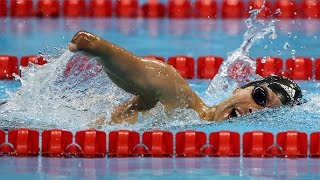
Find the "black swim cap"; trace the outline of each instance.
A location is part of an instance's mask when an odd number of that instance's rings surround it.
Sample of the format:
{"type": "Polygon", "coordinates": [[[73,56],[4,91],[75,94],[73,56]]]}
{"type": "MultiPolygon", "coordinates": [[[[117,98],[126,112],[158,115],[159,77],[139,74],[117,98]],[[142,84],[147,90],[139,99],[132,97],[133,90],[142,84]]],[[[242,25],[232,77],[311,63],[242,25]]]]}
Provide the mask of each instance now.
{"type": "Polygon", "coordinates": [[[265,85],[273,91],[278,97],[284,106],[285,105],[294,105],[301,104],[302,102],[302,93],[300,87],[294,82],[288,78],[284,77],[276,76],[269,76],[265,78],[263,78],[263,79],[251,82],[241,87],[241,88],[245,88],[250,86],[254,86],[265,85]]]}

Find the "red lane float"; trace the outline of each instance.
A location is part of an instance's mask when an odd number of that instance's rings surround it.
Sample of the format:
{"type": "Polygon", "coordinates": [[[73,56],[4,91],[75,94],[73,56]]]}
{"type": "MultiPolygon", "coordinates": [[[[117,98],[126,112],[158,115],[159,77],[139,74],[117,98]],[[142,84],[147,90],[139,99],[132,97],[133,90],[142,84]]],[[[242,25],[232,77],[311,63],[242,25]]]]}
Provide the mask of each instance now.
{"type": "Polygon", "coordinates": [[[91,61],[90,57],[79,54],[77,55],[76,55],[70,59],[66,66],[64,73],[63,73],[66,78],[70,77],[72,78],[77,77],[78,80],[80,80],[79,82],[85,81],[98,75],[102,70],[101,64],[99,62],[95,61],[91,61]]]}
{"type": "Polygon", "coordinates": [[[302,0],[300,5],[301,13],[303,14],[301,14],[303,18],[320,18],[320,1],[318,0],[302,0]]]}
{"type": "Polygon", "coordinates": [[[221,65],[223,61],[223,59],[222,57],[212,56],[202,56],[197,59],[197,77],[200,79],[212,79],[218,72],[221,65]]]}
{"type": "Polygon", "coordinates": [[[0,145],[3,143],[5,143],[5,136],[6,136],[4,131],[2,130],[0,130],[0,145]]]}
{"type": "Polygon", "coordinates": [[[310,134],[310,151],[309,156],[313,158],[319,158],[320,156],[320,132],[314,132],[310,134]]]}
{"type": "Polygon", "coordinates": [[[11,7],[10,8],[11,16],[14,17],[29,17],[34,15],[33,8],[33,1],[31,0],[18,0],[20,1],[15,0],[11,0],[10,3],[11,7]]]}
{"type": "Polygon", "coordinates": [[[134,154],[134,149],[140,142],[140,136],[138,132],[126,130],[120,130],[118,131],[111,131],[109,134],[109,149],[108,156],[111,157],[127,157],[136,156],[135,152],[134,154]]]}
{"type": "Polygon", "coordinates": [[[319,58],[315,60],[315,78],[316,80],[320,80],[320,58],[319,58]]]}
{"type": "Polygon", "coordinates": [[[279,76],[290,78],[291,78],[291,72],[287,70],[281,70],[276,74],[279,76]]]}
{"type": "Polygon", "coordinates": [[[10,130],[8,134],[8,142],[12,144],[13,146],[13,152],[10,154],[17,156],[37,156],[39,153],[39,133],[38,131],[24,128],[19,128],[21,129],[10,130]]]}
{"type": "Polygon", "coordinates": [[[216,0],[196,0],[195,3],[195,12],[194,16],[198,18],[216,18],[217,16],[217,4],[216,0]]]}
{"type": "Polygon", "coordinates": [[[223,0],[222,3],[222,18],[241,18],[245,17],[245,9],[244,2],[241,0],[223,0]]]}
{"type": "Polygon", "coordinates": [[[165,5],[157,0],[149,0],[149,1],[142,5],[142,9],[143,17],[152,18],[163,18],[165,16],[166,12],[165,5]]]}
{"type": "Polygon", "coordinates": [[[22,58],[21,56],[20,62],[20,66],[25,67],[27,67],[29,64],[30,63],[38,65],[43,65],[47,63],[47,62],[43,57],[33,56],[23,56],[22,58]]]}
{"type": "Polygon", "coordinates": [[[151,55],[147,55],[149,56],[144,56],[144,58],[151,59],[155,59],[160,61],[165,62],[165,59],[163,57],[159,56],[151,55]]]}
{"type": "Polygon", "coordinates": [[[168,64],[172,65],[180,74],[183,78],[192,79],[194,78],[194,59],[193,57],[183,56],[173,56],[175,57],[170,57],[168,60],[168,64]]]}
{"type": "Polygon", "coordinates": [[[239,133],[235,132],[227,131],[222,131],[218,132],[214,132],[209,135],[209,144],[212,145],[215,151],[214,156],[227,156],[231,157],[240,156],[240,137],[239,133]]]}
{"type": "Polygon", "coordinates": [[[176,135],[176,156],[179,157],[200,157],[204,156],[203,151],[202,153],[202,148],[206,143],[206,134],[203,132],[191,130],[186,130],[188,131],[178,132],[176,135]]]}
{"type": "Polygon", "coordinates": [[[112,1],[110,0],[90,0],[89,4],[88,13],[87,11],[87,16],[92,17],[111,17],[112,15],[112,1]]]}
{"type": "Polygon", "coordinates": [[[142,143],[146,146],[148,151],[144,155],[144,156],[161,157],[172,157],[173,155],[173,135],[171,132],[159,130],[153,130],[155,131],[144,132],[142,138],[142,143]]]}
{"type": "Polygon", "coordinates": [[[7,5],[7,1],[5,0],[0,0],[0,17],[4,17],[7,16],[7,10],[8,12],[7,5]]]}
{"type": "Polygon", "coordinates": [[[6,135],[4,131],[2,130],[0,130],[0,155],[2,155],[12,152],[11,147],[12,146],[9,146],[6,142],[5,144],[5,139],[6,135]]]}
{"type": "Polygon", "coordinates": [[[310,58],[300,57],[295,57],[295,59],[291,58],[287,59],[286,62],[286,70],[288,70],[290,74],[290,78],[296,80],[308,80],[312,79],[313,73],[312,61],[310,58]]]}
{"type": "Polygon", "coordinates": [[[191,2],[188,0],[169,0],[168,3],[168,12],[169,18],[190,18],[192,15],[192,9],[191,2]]]}
{"type": "Polygon", "coordinates": [[[38,0],[37,5],[37,11],[36,15],[39,17],[58,17],[60,14],[60,4],[59,0],[38,0]]]}
{"type": "Polygon", "coordinates": [[[289,131],[285,132],[281,132],[277,134],[277,143],[280,147],[282,151],[281,153],[276,156],[283,157],[290,157],[288,158],[297,157],[306,157],[308,149],[307,134],[303,132],[293,131],[289,131]]]}
{"type": "Polygon", "coordinates": [[[256,74],[258,74],[264,77],[272,75],[277,75],[283,68],[283,62],[281,58],[275,57],[264,57],[266,58],[259,57],[261,58],[257,58],[256,67],[256,74]]]}
{"type": "MultiPolygon", "coordinates": [[[[272,17],[272,5],[270,1],[269,0],[265,0],[264,8],[258,13],[257,17],[260,18],[268,18],[272,17]]],[[[249,11],[255,9],[259,9],[263,6],[264,0],[250,0],[249,3],[249,11]]]]}
{"type": "Polygon", "coordinates": [[[117,0],[116,3],[115,8],[115,12],[117,17],[122,17],[133,18],[138,16],[138,0],[117,0]]]}
{"type": "Polygon", "coordinates": [[[89,158],[96,157],[105,157],[106,155],[106,134],[104,131],[92,130],[83,130],[85,131],[80,131],[76,132],[75,138],[75,142],[81,147],[82,151],[81,157],[91,157],[89,158]]]}
{"type": "Polygon", "coordinates": [[[51,130],[44,130],[42,133],[42,156],[49,157],[61,157],[66,155],[67,154],[66,150],[68,145],[70,145],[72,142],[73,135],[72,134],[70,131],[68,131],[57,129],[53,129],[51,130]]]}
{"type": "Polygon", "coordinates": [[[14,79],[14,74],[19,75],[18,62],[18,58],[14,56],[4,55],[0,55],[0,80],[10,80],[14,79]]]}
{"type": "Polygon", "coordinates": [[[296,18],[298,14],[298,10],[297,5],[295,0],[276,0],[274,6],[275,12],[274,16],[277,18],[282,19],[291,19],[296,18]]]}
{"type": "Polygon", "coordinates": [[[246,157],[269,157],[273,155],[269,153],[269,149],[274,143],[274,138],[273,134],[269,132],[259,131],[254,131],[252,132],[245,132],[243,135],[243,156],[246,157]]]}
{"type": "Polygon", "coordinates": [[[63,13],[65,17],[81,17],[85,15],[85,0],[63,0],[63,13]]]}
{"type": "Polygon", "coordinates": [[[229,77],[235,79],[237,79],[248,80],[248,76],[249,77],[255,73],[248,62],[240,61],[236,61],[228,67],[227,72],[229,77]]]}

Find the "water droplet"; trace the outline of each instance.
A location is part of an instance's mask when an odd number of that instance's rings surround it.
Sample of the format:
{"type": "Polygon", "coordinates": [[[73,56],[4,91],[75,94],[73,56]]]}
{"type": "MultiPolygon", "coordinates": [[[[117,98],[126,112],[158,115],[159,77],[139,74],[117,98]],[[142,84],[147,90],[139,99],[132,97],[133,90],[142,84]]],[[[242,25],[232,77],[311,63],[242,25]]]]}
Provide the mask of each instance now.
{"type": "Polygon", "coordinates": [[[292,56],[293,55],[297,52],[293,49],[291,51],[292,56]]]}
{"type": "Polygon", "coordinates": [[[286,49],[290,48],[290,44],[287,42],[286,42],[283,47],[285,49],[286,49]]]}
{"type": "Polygon", "coordinates": [[[7,20],[9,19],[5,19],[5,22],[9,21],[7,20]]]}
{"type": "Polygon", "coordinates": [[[280,55],[281,55],[281,51],[279,50],[277,50],[277,54],[280,55]]]}
{"type": "Polygon", "coordinates": [[[281,15],[282,13],[280,8],[278,8],[277,10],[276,8],[275,14],[281,15]]]}
{"type": "Polygon", "coordinates": [[[292,34],[291,32],[288,32],[288,37],[291,38],[292,34]]]}

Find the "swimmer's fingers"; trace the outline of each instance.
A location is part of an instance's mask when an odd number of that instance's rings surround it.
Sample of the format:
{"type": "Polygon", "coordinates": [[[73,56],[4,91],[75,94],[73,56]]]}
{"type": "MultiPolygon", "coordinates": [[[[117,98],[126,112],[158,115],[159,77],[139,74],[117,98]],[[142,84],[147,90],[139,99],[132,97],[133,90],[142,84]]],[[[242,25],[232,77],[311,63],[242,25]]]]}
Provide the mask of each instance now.
{"type": "Polygon", "coordinates": [[[69,45],[69,50],[73,52],[78,51],[86,51],[94,49],[97,42],[99,38],[92,34],[88,32],[84,31],[80,31],[75,34],[75,35],[72,39],[69,45]]]}
{"type": "Polygon", "coordinates": [[[73,52],[77,52],[78,50],[77,45],[73,43],[69,43],[68,47],[69,51],[73,52]]]}

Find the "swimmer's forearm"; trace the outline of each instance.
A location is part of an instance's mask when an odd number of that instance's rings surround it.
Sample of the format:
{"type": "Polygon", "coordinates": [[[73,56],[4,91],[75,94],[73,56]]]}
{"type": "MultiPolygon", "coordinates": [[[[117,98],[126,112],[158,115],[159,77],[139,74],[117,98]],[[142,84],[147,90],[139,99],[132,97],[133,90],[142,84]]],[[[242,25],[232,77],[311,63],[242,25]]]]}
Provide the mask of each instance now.
{"type": "Polygon", "coordinates": [[[69,46],[69,50],[73,52],[78,51],[82,51],[89,54],[93,56],[102,57],[102,59],[127,59],[138,58],[138,57],[122,48],[114,44],[96,36],[88,32],[83,31],[79,31],[73,38],[69,46]]]}

